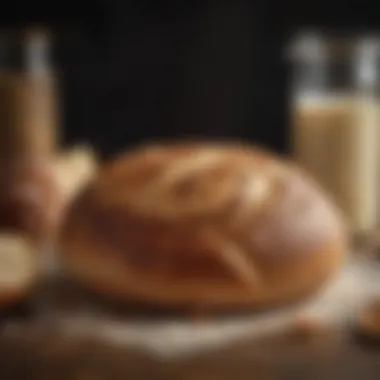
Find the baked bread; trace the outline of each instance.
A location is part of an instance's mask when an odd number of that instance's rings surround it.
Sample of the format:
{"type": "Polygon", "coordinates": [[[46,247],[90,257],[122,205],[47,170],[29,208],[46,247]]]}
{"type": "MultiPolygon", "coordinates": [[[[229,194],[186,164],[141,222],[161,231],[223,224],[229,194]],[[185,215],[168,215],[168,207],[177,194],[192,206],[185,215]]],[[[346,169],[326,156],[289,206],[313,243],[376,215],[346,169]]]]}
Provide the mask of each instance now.
{"type": "Polygon", "coordinates": [[[365,305],[359,314],[357,318],[354,331],[357,338],[364,342],[380,344],[380,299],[374,299],[369,303],[365,305]]]}
{"type": "Polygon", "coordinates": [[[39,278],[38,257],[38,249],[32,241],[23,235],[14,233],[0,233],[0,306],[1,308],[13,305],[30,295],[39,278]]]}
{"type": "Polygon", "coordinates": [[[59,242],[68,271],[93,289],[106,295],[114,295],[126,300],[142,301],[153,305],[178,308],[198,307],[204,308],[257,307],[295,300],[316,290],[339,267],[346,252],[346,237],[345,228],[338,211],[311,179],[291,164],[281,160],[270,154],[248,146],[218,143],[173,143],[137,148],[104,167],[96,178],[76,200],[67,215],[59,242]]]}
{"type": "Polygon", "coordinates": [[[91,179],[96,173],[98,165],[96,155],[92,148],[86,145],[77,145],[58,155],[57,159],[54,163],[54,173],[61,197],[60,207],[57,213],[57,228],[64,217],[65,209],[81,190],[91,179]]]}
{"type": "Polygon", "coordinates": [[[97,165],[97,159],[95,153],[90,146],[84,145],[79,145],[73,147],[59,155],[54,167],[58,182],[65,198],[65,202],[69,202],[91,178],[96,173],[97,165]]]}

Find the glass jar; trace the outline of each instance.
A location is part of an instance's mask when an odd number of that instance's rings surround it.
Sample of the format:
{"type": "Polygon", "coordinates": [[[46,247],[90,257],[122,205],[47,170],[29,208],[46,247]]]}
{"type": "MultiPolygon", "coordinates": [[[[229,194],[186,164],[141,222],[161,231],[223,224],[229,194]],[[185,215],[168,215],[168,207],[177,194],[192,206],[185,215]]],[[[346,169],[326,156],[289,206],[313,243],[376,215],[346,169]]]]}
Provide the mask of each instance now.
{"type": "Polygon", "coordinates": [[[56,192],[51,164],[55,150],[58,119],[55,74],[51,67],[49,56],[49,35],[44,31],[32,29],[21,31],[9,31],[0,33],[0,229],[20,230],[39,240],[45,238],[55,222],[54,207],[56,192]]]}
{"type": "Polygon", "coordinates": [[[295,37],[291,46],[292,70],[291,95],[291,114],[293,153],[295,160],[308,171],[329,193],[346,217],[354,237],[362,241],[375,236],[379,220],[379,199],[380,148],[379,144],[380,116],[379,90],[380,86],[380,45],[378,39],[370,36],[326,35],[316,32],[301,33],[295,37]]]}

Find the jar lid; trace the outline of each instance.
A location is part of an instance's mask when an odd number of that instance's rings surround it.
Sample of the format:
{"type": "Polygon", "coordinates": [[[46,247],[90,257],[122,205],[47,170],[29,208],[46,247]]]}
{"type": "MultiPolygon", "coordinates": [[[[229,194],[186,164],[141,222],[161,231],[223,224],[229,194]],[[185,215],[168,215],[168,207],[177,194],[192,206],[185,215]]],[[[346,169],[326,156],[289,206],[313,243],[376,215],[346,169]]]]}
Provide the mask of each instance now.
{"type": "Polygon", "coordinates": [[[50,44],[51,36],[48,30],[40,27],[31,26],[23,29],[10,29],[0,30],[0,69],[27,71],[31,73],[37,73],[43,70],[46,70],[50,59],[50,44]]]}

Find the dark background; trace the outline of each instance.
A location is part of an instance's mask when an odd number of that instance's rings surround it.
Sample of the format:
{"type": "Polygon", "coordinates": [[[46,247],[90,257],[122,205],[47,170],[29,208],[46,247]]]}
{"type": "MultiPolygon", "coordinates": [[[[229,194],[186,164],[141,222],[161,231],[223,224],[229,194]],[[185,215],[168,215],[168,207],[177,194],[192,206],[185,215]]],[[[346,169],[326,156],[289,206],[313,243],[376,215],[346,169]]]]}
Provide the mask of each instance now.
{"type": "Polygon", "coordinates": [[[286,152],[288,148],[287,103],[287,65],[283,57],[283,50],[292,32],[302,25],[338,29],[376,29],[380,22],[377,11],[370,2],[344,3],[340,1],[310,1],[306,2],[249,0],[214,1],[210,0],[189,2],[169,0],[146,1],[110,0],[102,2],[58,1],[53,3],[35,2],[26,5],[16,1],[9,4],[9,10],[1,15],[3,24],[22,25],[31,22],[41,22],[47,24],[56,32],[55,59],[60,70],[64,109],[62,122],[65,142],[90,141],[106,156],[120,151],[126,147],[146,140],[196,136],[242,139],[266,145],[280,152],[286,152]]]}

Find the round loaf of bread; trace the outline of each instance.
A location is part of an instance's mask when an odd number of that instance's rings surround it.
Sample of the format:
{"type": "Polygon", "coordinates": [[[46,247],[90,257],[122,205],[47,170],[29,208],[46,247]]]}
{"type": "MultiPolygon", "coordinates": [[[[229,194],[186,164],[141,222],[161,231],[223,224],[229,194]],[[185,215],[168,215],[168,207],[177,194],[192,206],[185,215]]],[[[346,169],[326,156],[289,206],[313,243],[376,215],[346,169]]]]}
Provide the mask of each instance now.
{"type": "Polygon", "coordinates": [[[217,143],[173,143],[141,147],[124,155],[102,169],[96,178],[76,200],[67,215],[60,239],[60,247],[69,272],[91,288],[103,294],[163,307],[194,308],[262,307],[295,300],[310,294],[322,285],[326,279],[338,269],[346,252],[346,231],[339,212],[312,180],[293,165],[266,152],[244,145],[217,143]]]}

